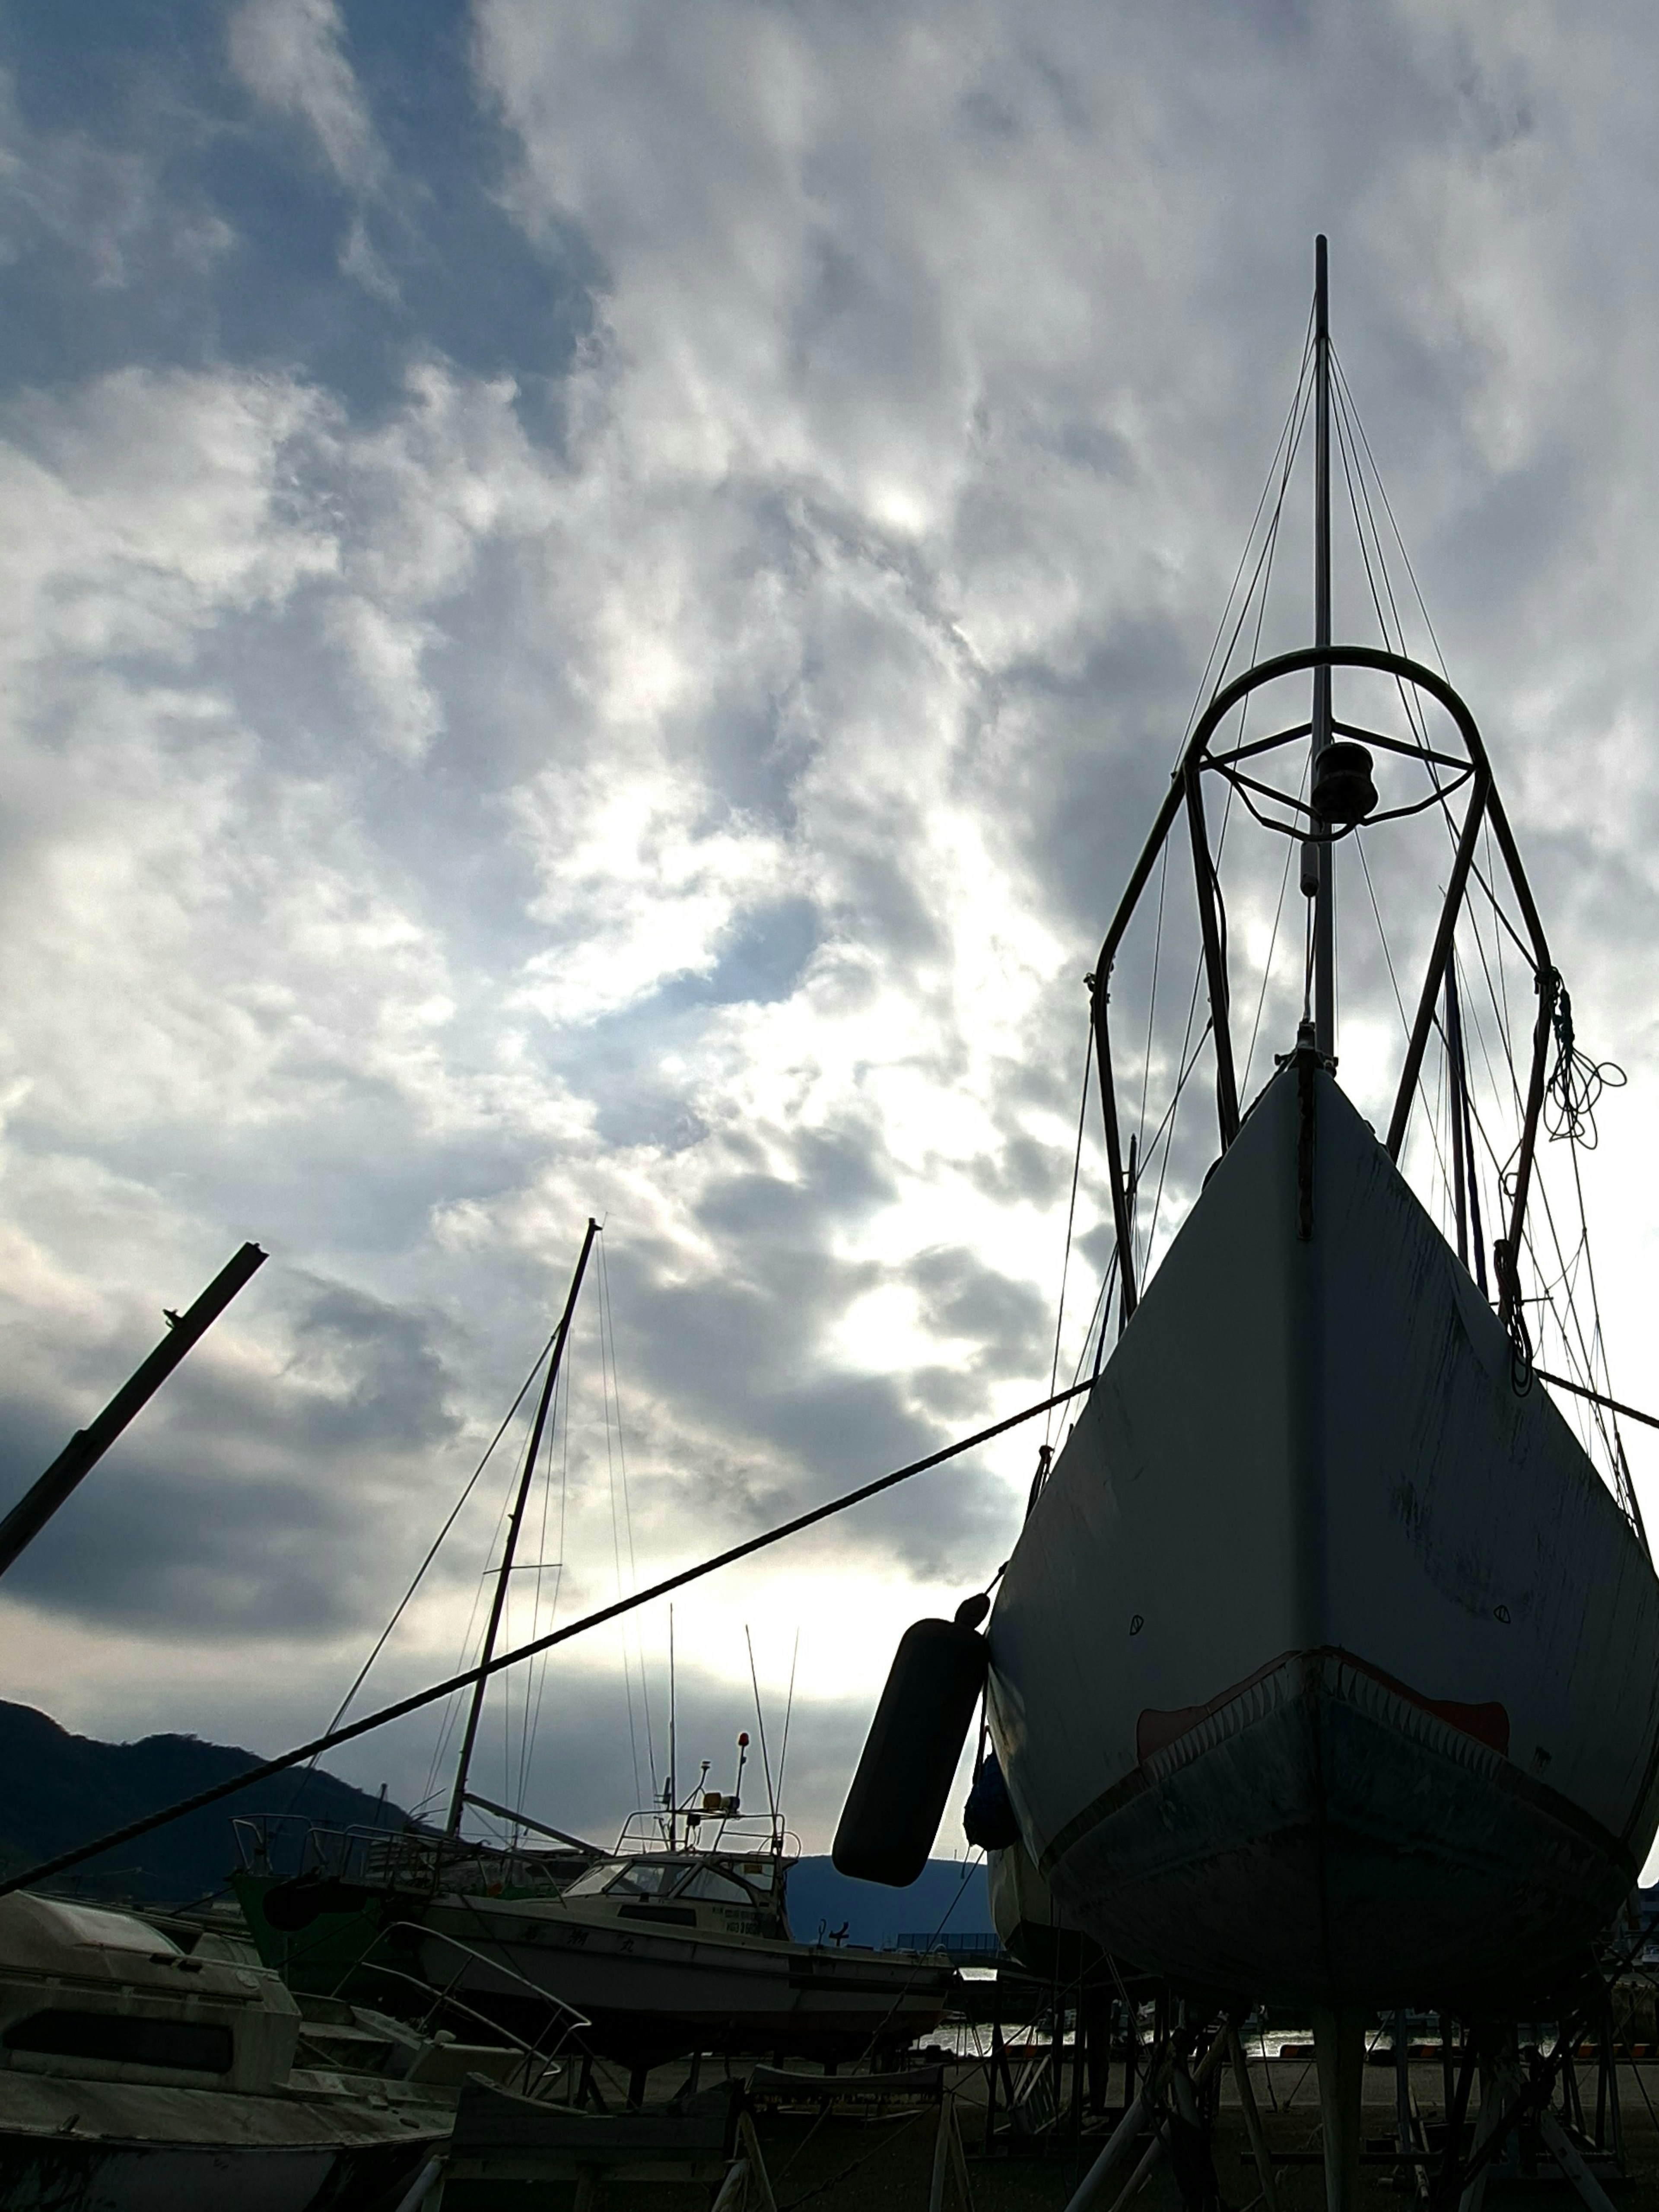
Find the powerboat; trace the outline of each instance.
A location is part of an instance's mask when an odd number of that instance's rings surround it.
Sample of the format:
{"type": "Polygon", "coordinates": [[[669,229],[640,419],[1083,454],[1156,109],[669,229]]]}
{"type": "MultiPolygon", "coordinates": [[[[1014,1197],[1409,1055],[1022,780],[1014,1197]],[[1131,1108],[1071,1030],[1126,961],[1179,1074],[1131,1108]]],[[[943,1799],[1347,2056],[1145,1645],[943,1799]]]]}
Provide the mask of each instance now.
{"type": "Polygon", "coordinates": [[[195,2212],[319,2212],[330,2204],[391,2212],[450,2130],[454,2106],[410,2080],[308,2069],[301,2063],[301,2010],[275,1973],[222,1951],[216,1937],[190,1950],[137,1913],[21,1892],[0,1899],[0,2206],[10,2212],[143,2212],[175,2204],[195,2212]]]}
{"type": "Polygon", "coordinates": [[[884,2058],[936,2027],[957,1986],[953,1966],[942,1956],[794,1942],[786,1911],[788,1861],[781,1849],[746,1849],[728,1837],[717,1848],[652,1847],[604,1858],[556,1896],[453,1892],[434,1898],[422,1916],[422,1967],[430,1978],[451,1973],[470,2002],[521,2021],[526,1984],[587,2016],[592,2048],[640,2065],[686,2051],[783,2052],[830,2059],[884,2058]]]}

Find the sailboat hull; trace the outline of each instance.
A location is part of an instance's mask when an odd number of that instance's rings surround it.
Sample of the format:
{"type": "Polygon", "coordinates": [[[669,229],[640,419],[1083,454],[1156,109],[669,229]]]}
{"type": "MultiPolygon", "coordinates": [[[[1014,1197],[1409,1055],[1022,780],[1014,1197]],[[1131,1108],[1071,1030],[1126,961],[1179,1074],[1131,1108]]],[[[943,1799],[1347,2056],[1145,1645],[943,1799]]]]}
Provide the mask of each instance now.
{"type": "Polygon", "coordinates": [[[1026,1522],[990,1621],[992,1726],[1029,1850],[1065,1912],[1108,1948],[1155,1972],[1262,1998],[1328,2004],[1492,2002],[1571,1971],[1632,1883],[1655,1827],[1659,1709],[1659,1590],[1643,1546],[1540,1387],[1517,1389],[1509,1340],[1373,1136],[1324,1071],[1289,1069],[1267,1088],[1172,1245],[1026,1522]]]}

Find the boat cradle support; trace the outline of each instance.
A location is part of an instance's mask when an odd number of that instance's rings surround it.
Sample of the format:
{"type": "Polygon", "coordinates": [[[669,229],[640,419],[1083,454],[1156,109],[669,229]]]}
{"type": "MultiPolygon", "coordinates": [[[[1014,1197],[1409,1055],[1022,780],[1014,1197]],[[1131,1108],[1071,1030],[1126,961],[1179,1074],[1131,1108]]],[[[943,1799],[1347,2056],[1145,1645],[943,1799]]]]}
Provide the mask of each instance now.
{"type": "MultiPolygon", "coordinates": [[[[1539,1000],[1520,1141],[1515,1159],[1505,1232],[1496,1246],[1500,1316],[1508,1325],[1521,1298],[1517,1267],[1546,1088],[1548,1049],[1558,982],[1541,922],[1474,717],[1443,676],[1405,655],[1363,645],[1324,645],[1303,648],[1260,662],[1218,691],[1194,726],[1103,943],[1090,982],[1094,1054],[1099,1083],[1121,1279],[1121,1311],[1127,1322],[1139,1296],[1131,1235],[1131,1193],[1124,1171],[1109,1025],[1109,981],[1118,951],[1181,810],[1187,811],[1194,866],[1210,1024],[1216,1048],[1218,1131],[1224,1154],[1238,1132],[1240,1113],[1231,1038],[1225,942],[1220,920],[1216,870],[1205,823],[1201,778],[1206,769],[1239,781],[1235,762],[1307,734],[1305,724],[1230,754],[1213,753],[1211,741],[1228,714],[1254,690],[1287,676],[1340,667],[1379,672],[1426,692],[1450,715],[1466,750],[1462,762],[1366,731],[1367,741],[1455,771],[1453,786],[1437,786],[1428,805],[1466,781],[1470,788],[1431,953],[1401,1066],[1386,1141],[1391,1159],[1399,1161],[1459,915],[1465,902],[1480,833],[1487,827],[1497,844],[1529,940],[1539,1000]]],[[[1346,834],[1346,830],[1267,823],[1284,833],[1328,843],[1346,834]]]]}

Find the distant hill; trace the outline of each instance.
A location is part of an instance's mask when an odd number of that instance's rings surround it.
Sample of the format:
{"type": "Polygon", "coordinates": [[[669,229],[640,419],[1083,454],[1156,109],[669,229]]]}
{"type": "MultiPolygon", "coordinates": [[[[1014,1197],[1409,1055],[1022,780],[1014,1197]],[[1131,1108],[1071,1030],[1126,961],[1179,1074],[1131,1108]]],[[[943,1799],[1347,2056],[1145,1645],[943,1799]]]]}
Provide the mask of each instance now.
{"type": "MultiPolygon", "coordinates": [[[[72,1734],[33,1708],[0,1701],[0,1872],[13,1874],[260,1763],[258,1753],[185,1735],[162,1735],[119,1745],[72,1734]]],[[[235,1861],[233,1817],[292,1815],[292,1824],[276,1829],[277,1867],[293,1866],[304,1820],[336,1826],[402,1826],[405,1813],[319,1770],[274,1777],[89,1863],[52,1886],[92,1896],[175,1905],[218,1893],[235,1861]]],[[[974,1935],[992,1929],[983,1867],[932,1861],[916,1883],[897,1891],[842,1877],[825,1856],[802,1858],[793,1869],[787,1898],[796,1938],[808,1942],[847,1923],[849,1941],[880,1948],[902,1936],[974,1935]]]]}
{"type": "Polygon", "coordinates": [[[899,1890],[840,1875],[829,1857],[803,1857],[791,1871],[787,1895],[791,1929],[799,1942],[816,1942],[821,1927],[828,1935],[848,1924],[848,1941],[879,1948],[894,1943],[900,1936],[938,1938],[988,1934],[993,1930],[984,1864],[931,1860],[916,1882],[899,1890]]]}
{"type": "MultiPolygon", "coordinates": [[[[162,1735],[125,1744],[106,1743],[70,1733],[34,1708],[0,1701],[0,1869],[13,1874],[261,1763],[257,1753],[184,1735],[162,1735]]],[[[233,1817],[290,1814],[332,1826],[402,1826],[403,1811],[318,1770],[276,1776],[90,1863],[52,1886],[98,1896],[178,1905],[219,1892],[235,1860],[233,1817]]],[[[298,1823],[289,1829],[290,1851],[298,1846],[298,1823]]]]}

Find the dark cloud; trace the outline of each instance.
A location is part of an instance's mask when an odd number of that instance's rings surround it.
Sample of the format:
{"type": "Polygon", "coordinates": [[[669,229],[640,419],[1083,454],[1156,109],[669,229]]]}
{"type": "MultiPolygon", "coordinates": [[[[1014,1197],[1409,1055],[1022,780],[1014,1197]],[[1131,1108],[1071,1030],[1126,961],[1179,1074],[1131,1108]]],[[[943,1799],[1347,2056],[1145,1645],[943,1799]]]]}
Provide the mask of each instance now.
{"type": "MultiPolygon", "coordinates": [[[[453,1374],[446,1368],[433,1315],[394,1308],[349,1286],[292,1276],[275,1287],[289,1311],[287,1358],[276,1373],[253,1373],[205,1343],[164,1387],[9,1571],[8,1591],[32,1605],[188,1641],[337,1632],[371,1622],[383,1583],[378,1562],[407,1547],[404,1519],[409,1498],[438,1500],[430,1476],[443,1466],[457,1436],[453,1374]]],[[[6,1404],[0,1449],[8,1505],[58,1454],[75,1422],[67,1408],[17,1389],[6,1404]]],[[[98,1387],[107,1396],[122,1377],[111,1367],[98,1387]]]]}

